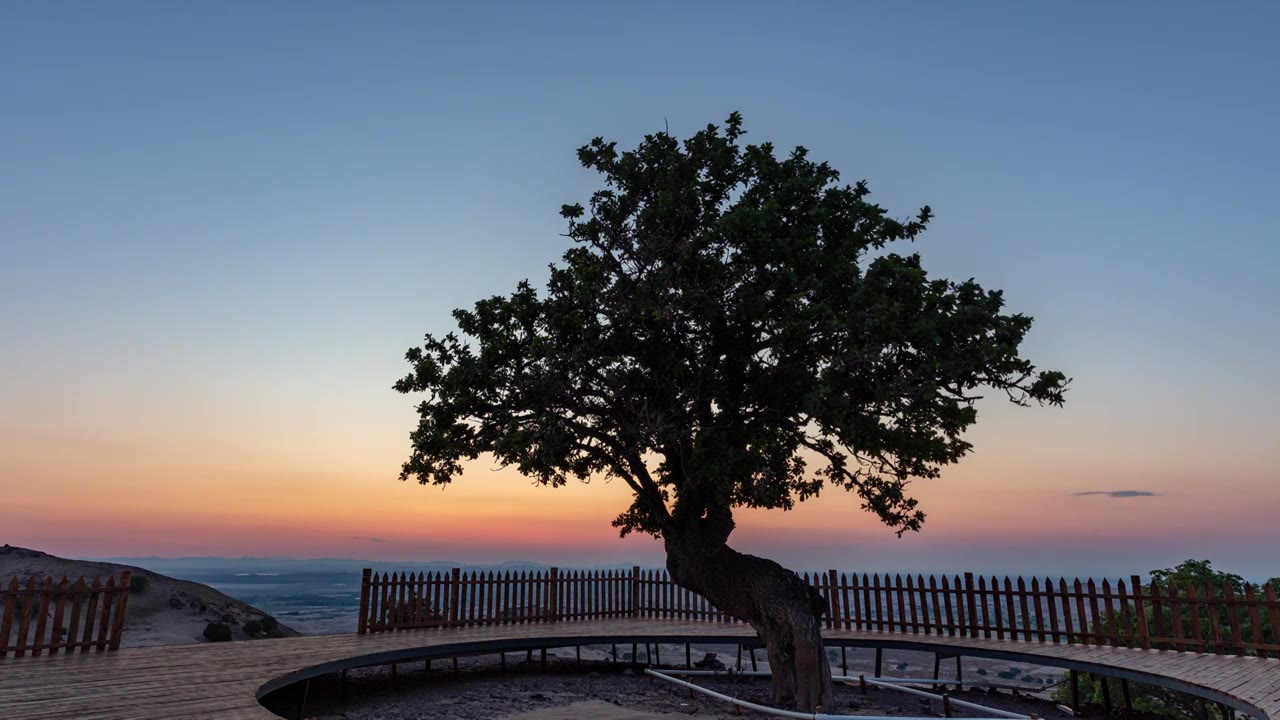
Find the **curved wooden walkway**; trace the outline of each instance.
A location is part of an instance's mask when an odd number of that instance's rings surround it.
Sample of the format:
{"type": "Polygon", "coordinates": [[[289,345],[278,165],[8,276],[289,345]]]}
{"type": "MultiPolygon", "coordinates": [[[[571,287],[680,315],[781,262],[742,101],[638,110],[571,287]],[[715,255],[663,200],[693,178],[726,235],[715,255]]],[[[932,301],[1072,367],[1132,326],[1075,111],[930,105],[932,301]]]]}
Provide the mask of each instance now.
{"type": "MultiPolygon", "coordinates": [[[[89,720],[211,719],[230,720],[264,720],[277,717],[259,705],[257,698],[294,682],[351,667],[417,659],[547,647],[655,641],[735,644],[755,637],[749,626],[689,621],[626,619],[303,637],[277,640],[126,649],[118,653],[0,659],[0,716],[8,720],[48,720],[74,718],[89,720]]],[[[1189,692],[1265,720],[1280,720],[1280,660],[1165,651],[849,630],[828,630],[823,633],[828,645],[909,649],[1004,659],[1113,675],[1189,692]]]]}

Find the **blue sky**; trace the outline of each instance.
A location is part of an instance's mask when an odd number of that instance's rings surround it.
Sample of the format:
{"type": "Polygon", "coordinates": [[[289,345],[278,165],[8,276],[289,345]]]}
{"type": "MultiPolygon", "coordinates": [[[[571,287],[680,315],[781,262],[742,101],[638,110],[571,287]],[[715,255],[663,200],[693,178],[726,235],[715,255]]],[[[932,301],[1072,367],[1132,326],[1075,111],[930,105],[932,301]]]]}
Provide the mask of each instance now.
{"type": "MultiPolygon", "coordinates": [[[[393,482],[413,413],[388,387],[401,372],[401,355],[423,332],[448,330],[450,310],[544,273],[565,247],[557,207],[586,198],[597,182],[577,164],[573,149],[599,134],[629,146],[666,124],[681,137],[741,109],[751,139],[805,145],[853,179],[868,178],[877,200],[901,216],[930,203],[938,218],[918,246],[933,273],[1004,288],[1011,306],[1038,318],[1027,349],[1034,359],[1077,378],[1067,411],[1019,413],[992,405],[974,436],[984,463],[970,468],[997,509],[1011,486],[1036,488],[1030,503],[1068,502],[1111,526],[1135,512],[1162,513],[1217,539],[1204,547],[1220,554],[1276,540],[1248,514],[1249,536],[1229,532],[1238,519],[1223,503],[1280,503],[1274,408],[1280,405],[1276,219],[1279,6],[1268,3],[833,3],[17,2],[0,5],[0,326],[6,341],[0,364],[0,474],[23,481],[12,507],[41,514],[69,494],[94,496],[85,479],[164,497],[174,489],[125,478],[246,473],[283,488],[314,472],[334,472],[334,497],[393,482]],[[1121,500],[1072,492],[1135,488],[1158,495],[1121,500]]],[[[228,524],[269,536],[273,524],[255,516],[228,524]]],[[[119,499],[125,514],[157,512],[119,499]]],[[[929,514],[946,516],[946,493],[929,514]]]]}

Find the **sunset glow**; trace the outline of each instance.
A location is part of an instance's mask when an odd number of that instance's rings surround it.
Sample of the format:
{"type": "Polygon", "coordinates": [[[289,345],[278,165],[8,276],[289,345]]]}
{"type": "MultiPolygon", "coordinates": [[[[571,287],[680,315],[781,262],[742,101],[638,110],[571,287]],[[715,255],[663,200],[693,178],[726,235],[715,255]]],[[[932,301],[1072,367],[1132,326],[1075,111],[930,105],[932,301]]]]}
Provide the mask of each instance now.
{"type": "Polygon", "coordinates": [[[409,5],[377,17],[358,5],[312,7],[293,16],[155,6],[163,34],[97,7],[78,5],[97,25],[33,4],[0,8],[0,145],[0,333],[0,541],[75,557],[242,555],[490,562],[518,559],[565,565],[662,563],[661,544],[648,537],[620,539],[609,521],[630,502],[622,482],[543,488],[484,457],[447,489],[398,481],[419,399],[393,393],[408,346],[454,327],[449,310],[544,276],[567,246],[559,204],[584,201],[597,186],[573,152],[596,134],[630,144],[667,124],[680,136],[740,108],[755,139],[807,145],[900,217],[929,202],[939,218],[914,246],[931,274],[1005,289],[1010,308],[1036,317],[1026,355],[1074,377],[1065,409],[1015,408],[994,397],[981,402],[973,454],[938,478],[911,485],[929,517],[922,532],[897,538],[836,488],[790,513],[739,511],[734,545],[799,567],[1083,573],[1140,572],[1203,556],[1244,575],[1280,575],[1280,456],[1275,409],[1280,403],[1275,188],[1280,187],[1275,97],[1256,97],[1276,69],[1257,58],[1269,24],[1189,17],[1179,38],[1149,35],[1140,5],[1105,27],[1066,6],[1028,10],[1062,33],[1037,40],[1044,52],[1020,65],[1028,41],[996,9],[937,7],[928,22],[897,6],[839,6],[840,21],[753,19],[696,39],[698,58],[678,60],[604,41],[603,29],[624,24],[684,46],[695,41],[645,13],[602,8],[567,37],[553,14],[518,8],[504,30],[489,33],[484,11],[409,5]],[[774,31],[792,39],[771,57],[735,50],[730,41],[774,47],[774,31]],[[905,58],[898,43],[908,26],[922,51],[905,58]]]}

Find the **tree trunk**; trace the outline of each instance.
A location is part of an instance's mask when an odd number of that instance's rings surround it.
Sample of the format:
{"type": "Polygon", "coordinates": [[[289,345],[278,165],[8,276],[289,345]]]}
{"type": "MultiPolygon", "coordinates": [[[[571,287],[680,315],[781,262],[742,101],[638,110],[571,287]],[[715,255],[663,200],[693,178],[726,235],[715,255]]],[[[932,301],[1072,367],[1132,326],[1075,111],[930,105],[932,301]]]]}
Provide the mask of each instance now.
{"type": "Polygon", "coordinates": [[[722,542],[732,528],[731,519],[727,528],[704,517],[690,528],[666,530],[663,535],[667,556],[667,568],[676,583],[705,597],[719,609],[750,624],[766,646],[772,678],[773,701],[779,706],[790,706],[805,712],[817,712],[831,709],[833,696],[831,672],[821,637],[821,618],[828,605],[822,596],[793,572],[774,561],[734,551],[722,542]]]}

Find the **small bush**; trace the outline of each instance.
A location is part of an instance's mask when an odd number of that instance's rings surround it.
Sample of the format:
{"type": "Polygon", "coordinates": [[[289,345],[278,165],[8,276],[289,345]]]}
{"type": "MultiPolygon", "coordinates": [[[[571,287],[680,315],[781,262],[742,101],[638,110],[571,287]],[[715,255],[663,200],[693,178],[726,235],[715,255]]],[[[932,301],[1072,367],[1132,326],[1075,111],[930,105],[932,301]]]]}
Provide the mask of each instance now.
{"type": "Polygon", "coordinates": [[[231,627],[225,623],[211,623],[207,624],[204,630],[203,635],[205,639],[211,642],[223,642],[232,640],[231,627]]]}
{"type": "Polygon", "coordinates": [[[179,610],[183,609],[185,605],[179,597],[175,595],[170,597],[169,601],[169,605],[172,609],[179,610]]]}
{"type": "Polygon", "coordinates": [[[260,635],[263,631],[263,625],[261,621],[257,620],[249,620],[243,624],[242,628],[246,635],[253,636],[260,635]]]}
{"type": "Polygon", "coordinates": [[[131,576],[130,583],[130,593],[141,593],[147,590],[150,581],[148,576],[139,574],[131,576]]]}
{"type": "Polygon", "coordinates": [[[222,623],[229,624],[234,623],[235,619],[233,615],[229,613],[222,614],[220,619],[222,623]]]}
{"type": "Polygon", "coordinates": [[[279,623],[272,615],[265,615],[260,621],[263,633],[272,634],[279,632],[279,623]]]}
{"type": "Polygon", "coordinates": [[[1002,679],[1015,679],[1019,677],[1021,673],[1016,669],[1007,670],[1001,671],[997,673],[998,677],[1002,679]]]}
{"type": "Polygon", "coordinates": [[[988,675],[988,671],[984,668],[981,668],[977,669],[976,674],[980,676],[984,676],[988,675]]]}

